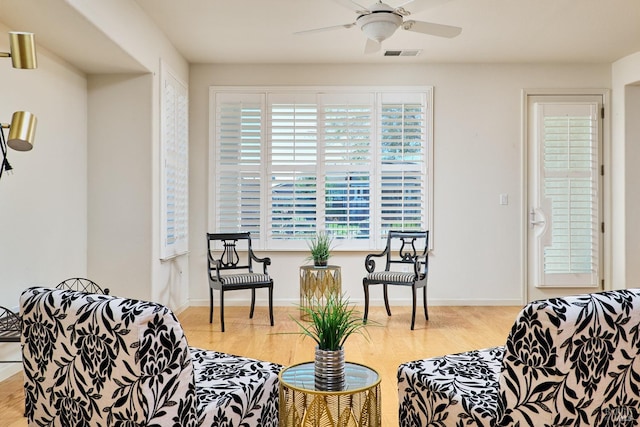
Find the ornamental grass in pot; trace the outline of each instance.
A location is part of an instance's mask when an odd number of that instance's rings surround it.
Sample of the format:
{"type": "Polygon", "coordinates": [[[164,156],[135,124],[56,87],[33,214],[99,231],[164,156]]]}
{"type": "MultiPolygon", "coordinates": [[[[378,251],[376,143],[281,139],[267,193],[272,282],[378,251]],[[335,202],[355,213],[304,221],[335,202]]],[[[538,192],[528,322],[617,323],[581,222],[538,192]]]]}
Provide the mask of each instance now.
{"type": "Polygon", "coordinates": [[[300,333],[313,339],[316,343],[314,369],[316,390],[335,391],[343,390],[345,386],[344,353],[344,343],[351,335],[357,333],[369,338],[363,318],[343,295],[337,295],[331,294],[324,304],[314,300],[309,307],[301,307],[308,316],[311,323],[306,324],[294,319],[301,329],[300,333]]]}
{"type": "Polygon", "coordinates": [[[313,260],[315,267],[326,267],[328,263],[328,259],[330,258],[332,249],[331,245],[334,238],[325,232],[318,232],[313,238],[308,241],[308,246],[311,253],[308,259],[313,260]]]}

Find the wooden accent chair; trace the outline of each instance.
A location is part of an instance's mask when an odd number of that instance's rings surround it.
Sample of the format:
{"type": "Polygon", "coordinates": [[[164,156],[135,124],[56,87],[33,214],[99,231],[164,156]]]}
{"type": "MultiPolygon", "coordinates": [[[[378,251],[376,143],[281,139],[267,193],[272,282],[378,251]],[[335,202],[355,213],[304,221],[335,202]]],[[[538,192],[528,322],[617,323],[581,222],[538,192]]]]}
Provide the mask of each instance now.
{"type": "Polygon", "coordinates": [[[225,332],[224,315],[224,292],[236,290],[251,289],[251,295],[250,318],[253,318],[255,303],[255,290],[261,288],[268,288],[270,325],[274,326],[273,313],[273,279],[269,276],[267,268],[271,263],[271,258],[257,258],[252,249],[250,232],[242,233],[207,233],[208,261],[208,273],[210,289],[210,305],[209,322],[212,323],[214,302],[213,297],[213,290],[218,290],[220,294],[220,309],[221,331],[225,332]],[[262,263],[262,272],[258,273],[253,271],[254,263],[262,263]]]}
{"type": "Polygon", "coordinates": [[[101,287],[91,280],[84,278],[69,278],[59,283],[56,287],[58,289],[66,289],[73,290],[90,293],[94,293],[109,294],[109,289],[107,288],[102,289],[101,287]]]}
{"type": "MultiPolygon", "coordinates": [[[[0,343],[20,343],[21,324],[21,320],[18,314],[17,314],[8,308],[0,306],[0,343]]],[[[22,360],[0,360],[0,363],[22,363],[22,360]]]]}
{"type": "Polygon", "coordinates": [[[365,259],[365,267],[368,273],[363,279],[363,284],[365,300],[364,321],[367,322],[369,305],[369,286],[382,284],[385,306],[388,316],[391,316],[387,289],[388,285],[395,285],[408,287],[412,289],[413,305],[411,323],[411,330],[414,330],[416,309],[416,293],[419,288],[423,288],[423,304],[425,319],[428,320],[428,313],[426,291],[428,272],[428,231],[388,231],[387,242],[384,251],[367,255],[365,259]],[[376,271],[376,258],[382,258],[384,262],[380,261],[381,268],[376,271]]]}
{"type": "Polygon", "coordinates": [[[20,342],[20,337],[21,321],[19,315],[7,308],[0,306],[0,342],[20,342]]]}

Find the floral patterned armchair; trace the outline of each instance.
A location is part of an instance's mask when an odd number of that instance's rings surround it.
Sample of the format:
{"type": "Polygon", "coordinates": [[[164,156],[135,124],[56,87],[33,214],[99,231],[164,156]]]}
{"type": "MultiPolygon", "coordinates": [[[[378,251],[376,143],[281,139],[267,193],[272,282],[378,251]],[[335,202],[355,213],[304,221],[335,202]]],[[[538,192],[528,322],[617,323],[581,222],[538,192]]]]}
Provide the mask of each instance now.
{"type": "Polygon", "coordinates": [[[532,302],[523,308],[513,326],[505,346],[410,362],[400,365],[398,370],[399,412],[400,426],[640,426],[640,289],[604,292],[532,302]]]}
{"type": "Polygon", "coordinates": [[[22,340],[27,420],[29,425],[48,426],[238,426],[243,425],[278,426],[278,375],[281,365],[189,347],[180,324],[170,309],[158,304],[98,294],[43,288],[29,288],[20,297],[20,310],[22,318],[22,340]]]}

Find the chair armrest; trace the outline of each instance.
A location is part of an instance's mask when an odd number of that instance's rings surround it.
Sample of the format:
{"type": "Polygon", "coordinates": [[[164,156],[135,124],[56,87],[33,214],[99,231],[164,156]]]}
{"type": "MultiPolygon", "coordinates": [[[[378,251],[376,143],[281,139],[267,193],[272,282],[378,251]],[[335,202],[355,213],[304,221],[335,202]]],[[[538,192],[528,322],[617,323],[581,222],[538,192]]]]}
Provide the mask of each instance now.
{"type": "Polygon", "coordinates": [[[365,267],[368,273],[371,273],[375,271],[375,262],[374,258],[382,257],[386,255],[389,249],[387,246],[384,251],[380,253],[376,253],[368,254],[365,259],[365,267]]]}
{"type": "Polygon", "coordinates": [[[267,266],[271,265],[271,258],[269,257],[260,258],[255,255],[253,251],[251,249],[250,254],[252,260],[263,264],[263,270],[264,274],[268,274],[267,270],[267,266]]]}
{"type": "Polygon", "coordinates": [[[428,264],[428,251],[427,253],[420,255],[416,256],[414,260],[414,272],[417,278],[419,278],[427,274],[428,264]]]}
{"type": "Polygon", "coordinates": [[[220,260],[217,260],[213,258],[210,251],[207,251],[207,255],[209,263],[209,275],[210,279],[214,280],[221,281],[220,270],[220,260]],[[216,275],[215,279],[212,274],[213,271],[215,271],[216,275]]]}

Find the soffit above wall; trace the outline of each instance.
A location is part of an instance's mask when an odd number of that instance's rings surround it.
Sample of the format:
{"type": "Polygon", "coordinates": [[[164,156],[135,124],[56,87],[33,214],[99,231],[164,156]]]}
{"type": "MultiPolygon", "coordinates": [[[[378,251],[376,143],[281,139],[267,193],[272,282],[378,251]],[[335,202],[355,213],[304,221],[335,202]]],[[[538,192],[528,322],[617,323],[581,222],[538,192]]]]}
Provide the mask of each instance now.
{"type": "Polygon", "coordinates": [[[107,35],[86,19],[64,0],[0,0],[0,20],[12,30],[21,31],[27,31],[35,33],[37,45],[42,46],[87,74],[120,73],[139,73],[148,71],[139,62],[134,59],[107,35]]]}

